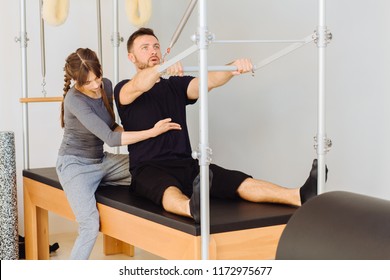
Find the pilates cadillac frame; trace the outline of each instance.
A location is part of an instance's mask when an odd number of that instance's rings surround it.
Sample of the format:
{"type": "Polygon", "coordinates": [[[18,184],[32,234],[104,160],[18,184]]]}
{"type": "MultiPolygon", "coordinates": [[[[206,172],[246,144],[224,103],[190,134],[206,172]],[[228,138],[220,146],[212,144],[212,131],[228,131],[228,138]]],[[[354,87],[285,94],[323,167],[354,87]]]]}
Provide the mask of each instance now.
{"type": "MultiPolygon", "coordinates": [[[[199,159],[201,180],[201,255],[203,260],[209,258],[210,229],[209,210],[209,166],[211,158],[211,150],[209,146],[208,125],[208,100],[207,75],[208,71],[232,71],[235,67],[225,66],[208,66],[207,52],[209,43],[267,43],[271,42],[282,43],[292,43],[291,45],[273,55],[267,59],[255,64],[255,70],[260,68],[312,41],[316,43],[318,51],[318,127],[314,145],[317,153],[319,170],[318,175],[319,194],[325,191],[325,156],[331,146],[331,142],[327,137],[325,127],[325,69],[326,47],[332,37],[326,26],[325,15],[325,0],[318,0],[318,25],[315,33],[301,40],[276,40],[215,41],[207,29],[207,0],[191,0],[186,12],[173,37],[169,49],[173,47],[194,7],[198,2],[198,9],[199,23],[197,33],[192,37],[195,45],[161,65],[160,69],[162,73],[168,66],[199,50],[199,65],[194,67],[184,67],[184,71],[199,71],[200,83],[200,122],[199,126],[200,140],[198,150],[193,152],[193,157],[199,159]]],[[[28,102],[37,102],[58,101],[62,98],[28,98],[27,69],[27,44],[28,40],[26,26],[26,0],[20,0],[20,37],[16,39],[20,44],[21,55],[22,81],[23,130],[23,144],[24,170],[29,168],[28,106],[28,102]]],[[[117,84],[119,75],[119,46],[122,40],[118,30],[118,0],[113,0],[113,25],[112,42],[114,57],[114,74],[113,83],[117,84]]],[[[97,0],[99,41],[101,40],[100,27],[100,1],[97,0]]],[[[101,43],[99,43],[99,55],[102,56],[101,49],[101,43]]]]}

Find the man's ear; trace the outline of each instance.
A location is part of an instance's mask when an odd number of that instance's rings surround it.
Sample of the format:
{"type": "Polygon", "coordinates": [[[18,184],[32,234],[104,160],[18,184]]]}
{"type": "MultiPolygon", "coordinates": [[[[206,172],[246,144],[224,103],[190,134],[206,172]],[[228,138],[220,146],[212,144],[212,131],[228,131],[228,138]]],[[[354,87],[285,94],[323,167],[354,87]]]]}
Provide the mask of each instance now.
{"type": "Polygon", "coordinates": [[[135,61],[135,57],[133,53],[128,53],[128,58],[131,62],[135,63],[136,59],[135,61]]]}

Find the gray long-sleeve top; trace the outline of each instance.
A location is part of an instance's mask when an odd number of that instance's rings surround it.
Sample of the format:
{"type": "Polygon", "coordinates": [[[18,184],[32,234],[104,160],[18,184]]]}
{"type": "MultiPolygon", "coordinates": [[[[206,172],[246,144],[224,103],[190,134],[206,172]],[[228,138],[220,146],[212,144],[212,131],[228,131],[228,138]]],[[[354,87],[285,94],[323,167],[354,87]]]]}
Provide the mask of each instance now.
{"type": "MultiPolygon", "coordinates": [[[[102,158],[104,150],[104,142],[110,146],[119,146],[121,143],[121,132],[115,132],[111,130],[115,122],[106,109],[102,98],[96,99],[91,98],[80,92],[73,86],[68,92],[64,100],[64,121],[65,123],[63,139],[59,151],[59,155],[73,155],[88,158],[102,158]]],[[[103,78],[103,85],[106,92],[107,96],[112,96],[112,83],[108,80],[103,78]]]]}

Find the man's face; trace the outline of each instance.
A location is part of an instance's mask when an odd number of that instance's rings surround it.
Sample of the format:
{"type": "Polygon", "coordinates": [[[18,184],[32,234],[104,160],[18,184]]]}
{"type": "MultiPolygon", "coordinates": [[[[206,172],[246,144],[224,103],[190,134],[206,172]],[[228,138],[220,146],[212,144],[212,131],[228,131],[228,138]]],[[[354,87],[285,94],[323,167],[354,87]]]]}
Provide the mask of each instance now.
{"type": "Polygon", "coordinates": [[[151,67],[160,63],[162,56],[159,43],[157,39],[153,36],[149,35],[145,35],[138,37],[134,41],[132,51],[128,54],[128,58],[134,63],[137,68],[137,70],[141,70],[146,68],[151,67]]]}

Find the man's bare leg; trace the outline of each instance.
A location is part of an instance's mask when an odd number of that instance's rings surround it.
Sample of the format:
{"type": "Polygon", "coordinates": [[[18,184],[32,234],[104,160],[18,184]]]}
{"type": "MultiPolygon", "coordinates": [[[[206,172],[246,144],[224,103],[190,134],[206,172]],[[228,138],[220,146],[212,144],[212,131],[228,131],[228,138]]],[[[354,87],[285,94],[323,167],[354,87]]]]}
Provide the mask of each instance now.
{"type": "MultiPolygon", "coordinates": [[[[310,174],[304,185],[300,188],[286,188],[269,182],[251,178],[248,178],[242,182],[237,191],[239,196],[243,199],[253,202],[262,203],[271,203],[286,204],[296,206],[301,206],[306,201],[317,194],[317,161],[314,160],[310,174]]],[[[180,189],[174,186],[170,186],[165,191],[163,195],[162,202],[163,207],[166,211],[183,216],[195,218],[197,220],[191,212],[190,199],[182,193],[180,189]]],[[[199,189],[199,177],[198,180],[194,179],[194,193],[199,189]]],[[[200,194],[195,194],[191,199],[195,201],[194,197],[196,197],[200,194]]],[[[210,174],[210,182],[212,178],[212,174],[210,174]]]]}
{"type": "MultiPolygon", "coordinates": [[[[193,192],[191,198],[188,197],[182,193],[180,189],[174,186],[171,186],[166,189],[163,195],[162,201],[163,207],[166,211],[176,214],[193,218],[196,223],[200,223],[200,173],[194,180],[193,183],[193,192]]],[[[211,187],[213,174],[210,169],[209,176],[209,187],[211,187]]]]}
{"type": "Polygon", "coordinates": [[[179,215],[188,217],[192,217],[190,213],[190,209],[189,204],[190,199],[185,195],[183,194],[179,188],[173,186],[169,186],[165,191],[163,195],[162,201],[162,205],[165,210],[172,213],[179,215]]]}
{"type": "Polygon", "coordinates": [[[305,202],[311,198],[317,195],[317,160],[314,160],[312,166],[309,176],[304,185],[300,188],[287,188],[268,182],[256,179],[249,178],[245,180],[239,187],[237,191],[239,196],[244,199],[250,201],[255,202],[259,202],[287,204],[295,206],[301,206],[305,202]]]}
{"type": "Polygon", "coordinates": [[[283,187],[272,183],[255,179],[249,178],[243,181],[237,190],[238,194],[242,199],[253,202],[262,203],[270,203],[287,204],[295,206],[300,206],[301,204],[299,188],[292,189],[283,187]]]}

